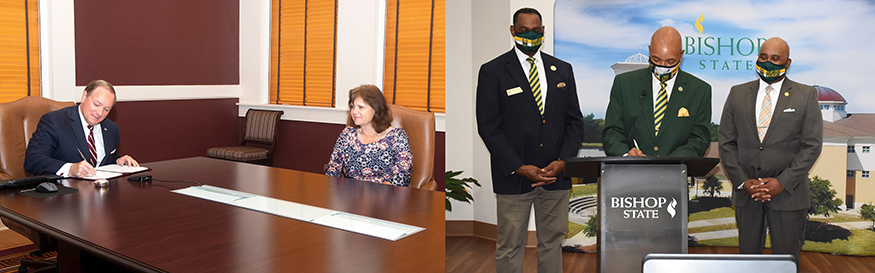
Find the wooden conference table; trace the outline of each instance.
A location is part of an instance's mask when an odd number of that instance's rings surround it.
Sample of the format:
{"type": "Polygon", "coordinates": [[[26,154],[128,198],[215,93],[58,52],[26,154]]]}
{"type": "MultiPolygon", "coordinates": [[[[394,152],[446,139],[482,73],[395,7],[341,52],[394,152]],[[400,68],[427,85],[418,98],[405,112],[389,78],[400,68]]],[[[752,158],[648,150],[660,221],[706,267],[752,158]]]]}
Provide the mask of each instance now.
{"type": "Polygon", "coordinates": [[[136,175],[150,174],[158,180],[194,180],[204,184],[426,228],[422,231],[395,242],[246,209],[171,192],[192,185],[188,183],[140,182],[127,181],[126,176],[110,180],[108,188],[98,189],[88,180],[67,179],[62,184],[79,189],[78,193],[36,199],[16,192],[21,189],[0,190],[0,214],[59,240],[59,269],[63,272],[79,271],[79,255],[85,253],[131,270],[145,272],[442,272],[445,267],[445,247],[444,196],[442,192],[404,188],[325,176],[319,174],[199,157],[142,164],[153,169],[136,175]]]}

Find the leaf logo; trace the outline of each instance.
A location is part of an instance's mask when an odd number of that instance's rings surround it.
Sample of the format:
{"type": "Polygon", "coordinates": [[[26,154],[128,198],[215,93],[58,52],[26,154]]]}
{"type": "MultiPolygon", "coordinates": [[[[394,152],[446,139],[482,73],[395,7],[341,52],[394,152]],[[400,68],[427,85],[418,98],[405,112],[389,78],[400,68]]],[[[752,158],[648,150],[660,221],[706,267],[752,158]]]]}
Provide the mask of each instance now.
{"type": "Polygon", "coordinates": [[[699,34],[702,34],[703,30],[703,26],[701,22],[704,20],[704,16],[702,13],[699,18],[696,19],[695,24],[695,28],[698,30],[699,34]]]}
{"type": "Polygon", "coordinates": [[[675,208],[677,204],[677,202],[674,197],[668,207],[667,208],[668,213],[671,215],[671,218],[674,218],[676,214],[676,212],[675,208]]]}

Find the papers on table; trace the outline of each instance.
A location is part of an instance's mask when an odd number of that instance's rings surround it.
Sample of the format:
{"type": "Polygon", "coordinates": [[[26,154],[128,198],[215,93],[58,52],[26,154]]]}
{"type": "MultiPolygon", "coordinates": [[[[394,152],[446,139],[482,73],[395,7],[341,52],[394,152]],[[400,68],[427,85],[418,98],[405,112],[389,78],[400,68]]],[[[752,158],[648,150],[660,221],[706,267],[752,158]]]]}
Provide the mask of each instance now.
{"type": "Polygon", "coordinates": [[[105,165],[97,167],[96,170],[100,171],[127,174],[129,174],[149,170],[148,167],[141,166],[137,167],[130,166],[126,166],[115,164],[111,164],[109,165],[105,165]]]}
{"type": "Polygon", "coordinates": [[[426,229],[424,228],[413,226],[342,212],[256,195],[212,186],[206,185],[204,186],[194,186],[176,190],[172,192],[235,206],[302,221],[353,232],[388,240],[395,241],[426,229]]]}
{"type": "Polygon", "coordinates": [[[115,164],[100,166],[96,168],[96,174],[91,176],[80,178],[83,179],[91,180],[106,179],[110,179],[129,174],[149,170],[149,168],[141,166],[140,167],[124,166],[115,164]]]}

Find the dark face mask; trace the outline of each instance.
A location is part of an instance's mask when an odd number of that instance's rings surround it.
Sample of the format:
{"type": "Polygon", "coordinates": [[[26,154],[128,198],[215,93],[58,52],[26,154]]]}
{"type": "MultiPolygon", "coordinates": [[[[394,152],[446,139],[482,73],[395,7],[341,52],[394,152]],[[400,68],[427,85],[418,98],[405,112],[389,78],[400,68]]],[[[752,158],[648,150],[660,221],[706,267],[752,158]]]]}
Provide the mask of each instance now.
{"type": "Polygon", "coordinates": [[[533,52],[537,51],[540,47],[543,41],[543,33],[538,33],[534,31],[530,31],[522,33],[516,33],[514,37],[515,42],[522,47],[522,50],[526,52],[533,52]]]}
{"type": "Polygon", "coordinates": [[[785,75],[786,71],[786,65],[777,65],[773,63],[769,62],[756,62],[756,71],[760,78],[764,81],[768,83],[773,82],[784,75],[785,75]]]}

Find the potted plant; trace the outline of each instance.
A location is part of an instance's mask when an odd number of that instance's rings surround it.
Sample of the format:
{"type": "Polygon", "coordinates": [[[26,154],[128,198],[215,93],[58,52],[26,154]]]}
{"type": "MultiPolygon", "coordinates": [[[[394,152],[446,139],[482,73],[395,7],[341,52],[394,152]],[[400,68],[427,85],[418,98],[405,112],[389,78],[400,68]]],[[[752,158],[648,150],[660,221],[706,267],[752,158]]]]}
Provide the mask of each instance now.
{"type": "Polygon", "coordinates": [[[471,204],[470,203],[473,199],[473,197],[468,190],[473,187],[468,183],[472,183],[479,187],[481,186],[477,180],[471,177],[458,179],[456,176],[460,175],[463,171],[447,171],[445,174],[445,185],[446,207],[446,211],[452,211],[452,207],[450,202],[450,198],[471,204]]]}

